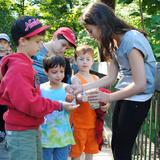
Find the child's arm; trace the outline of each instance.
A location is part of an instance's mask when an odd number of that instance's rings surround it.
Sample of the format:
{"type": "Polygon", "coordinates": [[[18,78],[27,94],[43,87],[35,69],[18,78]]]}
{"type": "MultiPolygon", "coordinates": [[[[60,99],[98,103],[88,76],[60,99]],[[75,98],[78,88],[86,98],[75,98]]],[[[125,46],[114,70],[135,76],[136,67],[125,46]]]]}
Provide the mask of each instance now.
{"type": "Polygon", "coordinates": [[[108,111],[110,107],[110,103],[107,103],[107,104],[100,106],[100,109],[104,112],[108,112],[108,111]]]}
{"type": "MultiPolygon", "coordinates": [[[[71,79],[71,84],[76,85],[80,85],[81,83],[79,79],[75,76],[74,75],[71,79]]],[[[82,94],[77,94],[76,97],[77,100],[82,101],[83,97],[82,98],[82,94]]]]}
{"type": "Polygon", "coordinates": [[[73,103],[66,102],[62,102],[62,109],[63,107],[66,111],[70,112],[70,111],[75,109],[80,106],[78,105],[80,104],[76,104],[72,102],[73,103]]]}
{"type": "Polygon", "coordinates": [[[80,85],[81,83],[79,79],[75,76],[74,75],[71,79],[71,84],[76,85],[80,85]]]}
{"type": "MultiPolygon", "coordinates": [[[[14,68],[8,69],[7,73],[6,73],[5,77],[2,81],[2,85],[4,85],[4,89],[5,88],[3,93],[5,98],[7,97],[9,102],[10,103],[5,105],[9,105],[9,107],[17,110],[33,117],[42,117],[54,111],[55,110],[61,110],[62,108],[61,103],[47,99],[41,97],[39,87],[35,86],[37,85],[35,81],[32,80],[32,78],[34,74],[30,68],[24,68],[23,66],[19,65],[18,67],[14,66],[14,68]],[[21,67],[23,67],[23,69],[22,71],[21,67]]],[[[3,94],[1,98],[3,100],[3,94]]],[[[4,100],[5,104],[6,102],[6,100],[4,100]]]]}

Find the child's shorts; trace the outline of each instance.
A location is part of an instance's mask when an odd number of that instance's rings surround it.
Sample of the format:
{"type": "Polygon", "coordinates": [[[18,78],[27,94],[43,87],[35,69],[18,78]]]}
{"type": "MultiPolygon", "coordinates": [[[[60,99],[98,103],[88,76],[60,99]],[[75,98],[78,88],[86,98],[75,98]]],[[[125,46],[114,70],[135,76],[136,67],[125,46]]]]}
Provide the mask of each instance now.
{"type": "Polygon", "coordinates": [[[35,130],[16,131],[6,131],[7,133],[7,137],[6,135],[8,148],[9,159],[12,160],[42,160],[42,151],[41,144],[40,131],[35,129],[35,130]]]}
{"type": "Polygon", "coordinates": [[[72,145],[71,150],[70,156],[73,157],[80,157],[80,156],[82,153],[83,152],[87,154],[94,154],[99,152],[99,149],[98,144],[96,138],[95,132],[95,128],[93,129],[86,129],[74,128],[74,136],[76,144],[74,145],[72,145]]]}

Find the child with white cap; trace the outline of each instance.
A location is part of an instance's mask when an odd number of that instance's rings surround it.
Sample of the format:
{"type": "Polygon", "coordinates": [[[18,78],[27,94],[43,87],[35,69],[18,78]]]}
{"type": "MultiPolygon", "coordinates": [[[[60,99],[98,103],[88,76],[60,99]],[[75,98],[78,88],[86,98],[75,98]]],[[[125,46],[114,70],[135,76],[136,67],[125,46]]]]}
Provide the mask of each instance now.
{"type": "Polygon", "coordinates": [[[11,52],[10,41],[10,40],[9,36],[5,33],[0,33],[0,59],[4,56],[10,53],[11,52]]]}
{"type": "MultiPolygon", "coordinates": [[[[0,59],[6,55],[10,53],[11,49],[10,44],[10,40],[9,36],[5,33],[0,33],[0,59]]],[[[8,108],[4,105],[0,105],[0,143],[4,141],[5,139],[5,134],[6,136],[5,130],[3,116],[4,113],[7,109],[8,108]]]]}

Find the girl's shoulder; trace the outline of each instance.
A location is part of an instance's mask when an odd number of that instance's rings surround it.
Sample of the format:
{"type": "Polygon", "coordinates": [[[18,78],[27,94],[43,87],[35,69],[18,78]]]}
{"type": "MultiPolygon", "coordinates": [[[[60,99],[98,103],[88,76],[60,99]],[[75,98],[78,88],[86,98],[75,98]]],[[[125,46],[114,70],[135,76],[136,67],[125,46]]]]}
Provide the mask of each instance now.
{"type": "Polygon", "coordinates": [[[149,42],[147,41],[146,37],[143,35],[144,34],[136,30],[129,30],[131,31],[127,31],[123,36],[119,47],[117,51],[118,52],[127,53],[127,52],[129,53],[132,48],[138,48],[138,49],[145,45],[145,44],[149,42]]]}
{"type": "Polygon", "coordinates": [[[146,37],[143,35],[144,34],[136,30],[130,30],[128,31],[124,34],[124,35],[122,39],[122,41],[128,41],[126,42],[134,41],[136,39],[140,39],[146,37]]]}

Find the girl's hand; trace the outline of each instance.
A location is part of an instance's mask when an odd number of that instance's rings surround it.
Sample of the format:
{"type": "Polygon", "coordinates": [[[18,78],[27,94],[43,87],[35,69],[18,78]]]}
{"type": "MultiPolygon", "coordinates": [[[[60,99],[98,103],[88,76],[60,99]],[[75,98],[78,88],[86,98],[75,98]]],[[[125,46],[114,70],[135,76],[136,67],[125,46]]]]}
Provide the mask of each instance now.
{"type": "Polygon", "coordinates": [[[92,103],[98,103],[99,102],[107,104],[109,101],[110,103],[110,95],[112,94],[105,93],[101,91],[98,89],[94,89],[86,91],[87,97],[88,97],[88,101],[92,103]]]}
{"type": "Polygon", "coordinates": [[[82,93],[83,92],[83,88],[81,84],[77,85],[71,85],[71,86],[73,89],[75,95],[79,94],[77,93],[82,93]]]}
{"type": "Polygon", "coordinates": [[[76,98],[78,101],[82,101],[82,94],[77,94],[76,98]]]}
{"type": "Polygon", "coordinates": [[[65,91],[70,94],[73,94],[73,90],[74,91],[72,87],[70,86],[72,85],[68,85],[65,87],[65,91]]]}
{"type": "Polygon", "coordinates": [[[71,94],[77,95],[78,93],[82,93],[83,92],[83,88],[81,84],[76,85],[78,84],[74,85],[76,84],[70,84],[72,85],[67,85],[65,88],[66,92],[70,93],[71,94]]]}

